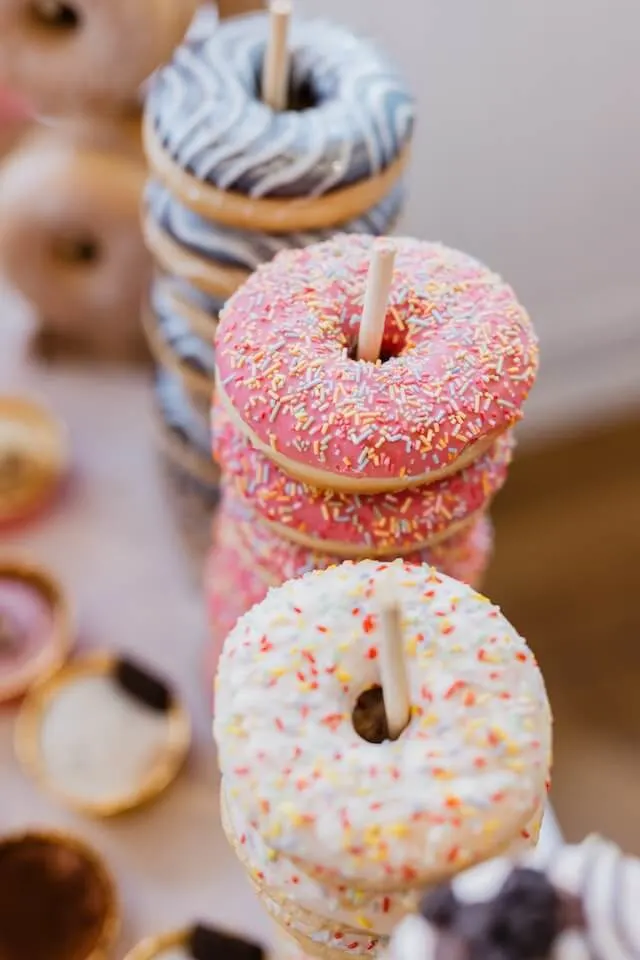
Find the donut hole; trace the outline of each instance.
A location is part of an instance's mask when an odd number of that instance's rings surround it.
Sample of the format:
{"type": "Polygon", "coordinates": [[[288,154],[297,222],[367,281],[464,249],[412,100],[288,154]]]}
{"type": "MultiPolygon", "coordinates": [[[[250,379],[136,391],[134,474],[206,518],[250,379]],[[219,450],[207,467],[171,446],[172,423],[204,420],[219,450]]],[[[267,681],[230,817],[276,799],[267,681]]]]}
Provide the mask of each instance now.
{"type": "Polygon", "coordinates": [[[384,697],[382,687],[377,684],[361,692],[357,700],[352,713],[352,720],[355,731],[366,742],[379,744],[390,739],[388,726],[384,703],[384,697]]]}
{"type": "Polygon", "coordinates": [[[61,237],[56,239],[53,244],[53,255],[58,262],[70,265],[86,266],[95,264],[100,258],[100,246],[95,238],[79,236],[80,237],[61,237]]]}
{"type": "MultiPolygon", "coordinates": [[[[385,346],[383,341],[378,360],[382,365],[400,354],[400,350],[396,350],[385,346]]],[[[348,349],[348,358],[359,362],[357,357],[358,347],[358,341],[356,336],[351,343],[348,349]]]]}
{"type": "MultiPolygon", "coordinates": [[[[290,72],[288,88],[286,112],[301,112],[315,108],[320,104],[320,98],[310,75],[296,76],[295,62],[290,72]]],[[[256,97],[262,101],[262,63],[256,75],[256,97]]]]}
{"type": "Polygon", "coordinates": [[[80,26],[81,21],[79,11],[70,4],[56,0],[38,0],[30,5],[29,12],[30,19],[38,28],[49,31],[54,31],[62,33],[73,32],[80,26]]]}
{"type": "MultiPolygon", "coordinates": [[[[397,310],[391,309],[386,314],[378,362],[383,364],[404,354],[410,346],[409,339],[409,329],[407,320],[403,318],[397,310]]],[[[353,303],[348,303],[345,313],[350,318],[346,332],[348,340],[347,354],[350,359],[357,360],[358,336],[358,331],[362,310],[353,303]]]]}

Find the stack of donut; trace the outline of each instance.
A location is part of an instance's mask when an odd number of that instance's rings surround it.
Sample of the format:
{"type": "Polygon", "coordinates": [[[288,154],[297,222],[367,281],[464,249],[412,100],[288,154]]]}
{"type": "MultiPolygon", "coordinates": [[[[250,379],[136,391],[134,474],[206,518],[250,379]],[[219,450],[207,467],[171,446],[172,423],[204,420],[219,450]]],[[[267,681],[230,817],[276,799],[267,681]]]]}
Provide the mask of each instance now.
{"type": "MultiPolygon", "coordinates": [[[[282,250],[303,247],[333,235],[336,231],[377,235],[390,232],[400,214],[403,200],[402,176],[407,160],[414,119],[414,103],[402,81],[373,47],[340,26],[322,21],[292,21],[288,37],[289,95],[284,109],[276,110],[263,101],[260,78],[274,11],[224,20],[215,30],[193,32],[153,80],[146,102],[144,140],[151,176],[145,194],[144,231],[157,269],[143,326],[154,357],[170,378],[179,382],[184,401],[180,421],[200,419],[203,430],[208,423],[214,371],[211,346],[222,305],[257,267],[282,250]]],[[[163,382],[175,397],[179,390],[164,377],[163,382]]],[[[203,501],[206,510],[215,494],[212,489],[203,501]]],[[[211,472],[211,463],[200,462],[201,471],[211,472]]],[[[195,444],[190,459],[199,456],[195,444]]]]}
{"type": "Polygon", "coordinates": [[[140,300],[148,285],[151,268],[139,225],[139,205],[146,175],[140,135],[141,85],[182,39],[196,7],[196,0],[15,0],[0,0],[0,87],[11,89],[27,100],[35,122],[33,135],[22,142],[0,173],[0,271],[31,304],[40,322],[40,344],[47,352],[78,352],[106,358],[134,358],[144,345],[139,328],[140,300]]]}
{"type": "Polygon", "coordinates": [[[217,387],[213,418],[214,453],[223,473],[223,504],[217,518],[207,572],[207,592],[213,635],[213,659],[234,621],[273,586],[311,570],[352,558],[397,558],[430,563],[458,579],[477,585],[487,566],[493,539],[487,508],[505,481],[514,445],[512,432],[537,371],[537,342],[527,314],[506,282],[471,257],[439,245],[408,239],[393,241],[397,252],[378,362],[359,360],[354,356],[372,252],[379,243],[370,237],[341,235],[310,248],[279,253],[229,300],[221,316],[216,339],[217,387]]]}
{"type": "Polygon", "coordinates": [[[331,960],[346,956],[383,957],[393,927],[420,902],[422,891],[481,861],[530,848],[537,840],[547,792],[551,758],[551,716],[542,676],[526,643],[495,606],[470,588],[426,566],[403,562],[349,561],[327,570],[313,572],[273,590],[239,621],[226,640],[216,681],[214,730],[221,773],[221,811],[224,830],[271,917],[295,940],[305,955],[331,960]],[[387,695],[382,664],[387,641],[383,611],[391,590],[399,611],[399,650],[405,662],[409,708],[408,723],[394,739],[386,725],[387,695]]]}

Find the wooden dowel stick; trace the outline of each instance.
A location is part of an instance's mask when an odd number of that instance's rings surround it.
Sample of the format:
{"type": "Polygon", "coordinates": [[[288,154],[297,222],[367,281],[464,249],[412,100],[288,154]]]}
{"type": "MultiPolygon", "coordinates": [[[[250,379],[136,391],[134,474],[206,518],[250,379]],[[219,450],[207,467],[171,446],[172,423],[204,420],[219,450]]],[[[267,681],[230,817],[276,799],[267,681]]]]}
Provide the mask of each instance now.
{"type": "Polygon", "coordinates": [[[358,336],[357,359],[372,362],[378,361],[384,330],[384,323],[393,276],[396,248],[391,240],[381,239],[374,242],[367,280],[363,309],[358,336]]]}
{"type": "Polygon", "coordinates": [[[411,708],[407,669],[404,655],[400,607],[390,587],[385,586],[379,591],[382,638],[379,652],[381,681],[387,725],[390,739],[396,740],[409,723],[411,708]]]}
{"type": "Polygon", "coordinates": [[[289,68],[288,32],[292,11],[292,5],[291,0],[271,0],[269,12],[269,34],[263,68],[262,85],[262,100],[274,110],[279,111],[286,109],[288,96],[289,68]]]}

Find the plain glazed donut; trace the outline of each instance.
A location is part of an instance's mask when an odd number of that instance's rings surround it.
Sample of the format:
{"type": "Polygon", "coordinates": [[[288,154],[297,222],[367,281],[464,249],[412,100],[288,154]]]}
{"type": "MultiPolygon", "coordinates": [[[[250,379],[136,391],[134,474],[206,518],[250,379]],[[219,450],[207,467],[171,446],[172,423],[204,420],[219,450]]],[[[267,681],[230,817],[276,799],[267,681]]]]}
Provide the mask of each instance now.
{"type": "Polygon", "coordinates": [[[97,112],[117,112],[136,103],[141,83],[168,57],[187,29],[196,5],[192,0],[120,0],[24,0],[0,0],[0,81],[20,91],[30,99],[38,112],[47,115],[60,115],[98,108],[97,112]]]}
{"type": "MultiPolygon", "coordinates": [[[[175,243],[195,257],[223,268],[244,271],[244,279],[261,264],[270,260],[282,249],[305,247],[331,237],[335,231],[296,232],[285,234],[270,234],[221,226],[194,213],[174,198],[168,190],[157,181],[150,181],[145,194],[147,213],[157,227],[175,243]]],[[[392,233],[403,206],[405,188],[399,183],[378,205],[361,216],[338,227],[339,232],[378,235],[392,233]]]]}
{"type": "Polygon", "coordinates": [[[0,172],[0,268],[8,280],[35,307],[43,333],[87,345],[104,357],[120,357],[138,352],[142,339],[139,320],[140,302],[150,278],[150,260],[139,229],[139,202],[145,174],[143,166],[124,154],[107,154],[61,141],[59,137],[44,131],[13,154],[0,172]]]}
{"type": "Polygon", "coordinates": [[[360,319],[373,237],[340,235],[327,242],[301,250],[280,252],[271,263],[260,267],[223,308],[216,336],[217,391],[235,426],[286,473],[313,486],[355,493],[386,492],[437,481],[467,466],[521,417],[521,408],[534,381],[538,363],[537,341],[527,314],[506,282],[471,257],[440,245],[402,238],[395,241],[397,256],[381,351],[382,361],[375,364],[351,359],[360,319]]]}
{"type": "Polygon", "coordinates": [[[500,858],[461,873],[445,885],[426,892],[417,912],[403,920],[391,937],[390,960],[434,960],[438,957],[500,956],[504,960],[520,960],[524,956],[550,960],[591,960],[596,957],[611,960],[635,960],[640,954],[640,926],[638,922],[638,904],[640,900],[640,860],[624,854],[616,845],[593,835],[580,844],[562,846],[548,853],[538,851],[515,858],[500,858]]]}
{"type": "Polygon", "coordinates": [[[290,35],[293,108],[276,113],[261,101],[258,82],[268,31],[265,13],[224,21],[207,40],[186,43],[177,50],[171,63],[157,74],[147,101],[145,141],[151,167],[174,195],[195,212],[226,225],[277,233],[328,227],[358,217],[389,193],[405,166],[414,122],[414,102],[401,80],[371,45],[340,27],[323,21],[293,22],[290,35]]]}
{"type": "Polygon", "coordinates": [[[508,848],[542,809],[548,785],[551,751],[551,716],[543,680],[532,653],[513,627],[485,597],[427,566],[361,561],[314,572],[270,591],[265,600],[242,617],[225,641],[216,679],[214,731],[226,797],[242,811],[277,857],[280,853],[323,882],[351,886],[378,893],[427,886],[508,848]],[[379,684],[380,594],[391,580],[400,609],[412,709],[410,723],[397,740],[369,744],[356,732],[352,715],[362,694],[379,684]]]}
{"type": "Polygon", "coordinates": [[[488,451],[463,470],[431,485],[410,488],[404,491],[375,494],[347,494],[316,488],[297,482],[282,471],[233,426],[218,403],[212,415],[214,456],[223,468],[226,480],[274,532],[305,547],[334,554],[342,558],[367,557],[395,557],[432,546],[463,528],[479,516],[505,482],[514,444],[511,434],[499,438],[488,451]]]}

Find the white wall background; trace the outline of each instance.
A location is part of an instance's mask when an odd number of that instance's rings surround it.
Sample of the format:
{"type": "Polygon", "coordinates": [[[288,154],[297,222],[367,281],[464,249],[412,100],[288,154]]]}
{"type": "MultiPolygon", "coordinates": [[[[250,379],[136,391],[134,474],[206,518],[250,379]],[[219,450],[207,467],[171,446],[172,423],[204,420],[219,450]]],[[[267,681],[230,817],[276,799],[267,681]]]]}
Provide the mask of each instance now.
{"type": "Polygon", "coordinates": [[[438,239],[479,256],[511,282],[535,319],[542,343],[542,371],[524,423],[530,435],[605,415],[640,399],[640,0],[295,0],[298,13],[324,15],[377,38],[402,67],[418,99],[419,115],[405,232],[431,239],[438,239]]]}

